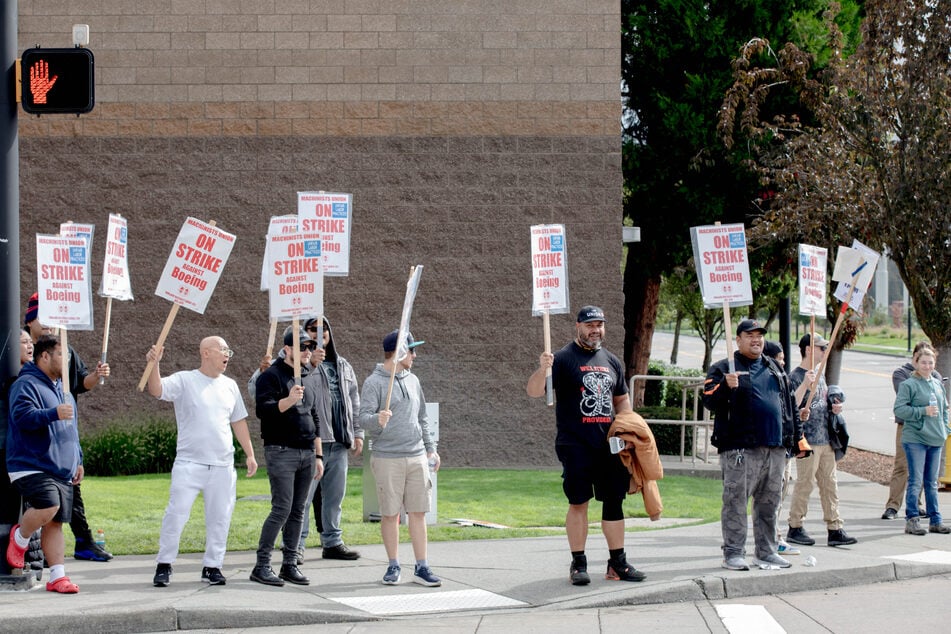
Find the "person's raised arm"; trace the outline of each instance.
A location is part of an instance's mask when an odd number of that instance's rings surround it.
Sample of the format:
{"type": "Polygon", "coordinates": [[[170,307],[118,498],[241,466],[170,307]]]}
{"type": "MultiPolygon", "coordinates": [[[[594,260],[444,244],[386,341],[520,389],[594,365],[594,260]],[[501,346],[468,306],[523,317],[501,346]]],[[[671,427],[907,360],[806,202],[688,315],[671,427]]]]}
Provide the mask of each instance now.
{"type": "Polygon", "coordinates": [[[530,398],[537,398],[545,395],[546,385],[546,377],[548,369],[552,367],[554,358],[554,354],[542,352],[539,358],[539,366],[528,379],[526,386],[526,392],[530,398]]]}
{"type": "Polygon", "coordinates": [[[149,393],[156,398],[160,398],[162,394],[162,387],[159,363],[164,353],[164,346],[160,348],[152,345],[146,355],[147,361],[152,362],[152,370],[149,375],[147,386],[149,393]]]}

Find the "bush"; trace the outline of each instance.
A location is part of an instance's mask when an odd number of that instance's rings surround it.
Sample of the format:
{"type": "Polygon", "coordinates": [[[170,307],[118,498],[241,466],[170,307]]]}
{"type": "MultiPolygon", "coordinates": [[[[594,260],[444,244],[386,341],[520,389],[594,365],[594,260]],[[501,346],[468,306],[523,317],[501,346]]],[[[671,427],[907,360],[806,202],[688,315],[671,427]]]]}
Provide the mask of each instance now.
{"type": "MultiPolygon", "coordinates": [[[[681,426],[669,424],[653,424],[650,428],[654,436],[658,451],[662,455],[680,455],[680,438],[681,426]]],[[[679,420],[681,416],[681,407],[674,407],[655,406],[639,408],[635,411],[647,420],[656,419],[679,420]]],[[[687,434],[687,449],[689,450],[691,436],[689,428],[687,434]]]]}

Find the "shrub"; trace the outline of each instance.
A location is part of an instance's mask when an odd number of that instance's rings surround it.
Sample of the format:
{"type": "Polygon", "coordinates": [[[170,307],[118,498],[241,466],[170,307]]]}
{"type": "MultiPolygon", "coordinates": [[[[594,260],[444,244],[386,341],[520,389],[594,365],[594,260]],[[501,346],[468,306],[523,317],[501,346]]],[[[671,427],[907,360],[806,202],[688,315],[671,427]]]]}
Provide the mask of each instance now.
{"type": "MultiPolygon", "coordinates": [[[[663,455],[680,455],[680,436],[681,426],[669,424],[655,424],[650,425],[659,453],[663,455]]],[[[657,406],[645,407],[636,410],[645,420],[656,419],[679,420],[681,416],[681,407],[671,407],[657,406]]],[[[691,430],[687,428],[687,443],[686,447],[689,453],[691,430]]]]}

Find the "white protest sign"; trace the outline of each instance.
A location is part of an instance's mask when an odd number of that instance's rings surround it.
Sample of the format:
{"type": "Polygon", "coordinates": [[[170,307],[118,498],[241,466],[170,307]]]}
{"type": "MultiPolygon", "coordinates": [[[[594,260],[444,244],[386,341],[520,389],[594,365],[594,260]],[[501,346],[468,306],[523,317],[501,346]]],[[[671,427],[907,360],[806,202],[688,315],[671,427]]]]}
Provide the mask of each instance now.
{"type": "Polygon", "coordinates": [[[72,330],[93,330],[92,295],[90,277],[90,251],[86,237],[70,237],[36,234],[37,265],[38,319],[45,326],[63,327],[72,330]]]}
{"type": "Polygon", "coordinates": [[[410,330],[410,323],[413,306],[418,289],[422,271],[424,265],[417,265],[412,267],[410,276],[407,281],[406,290],[397,339],[396,361],[400,361],[408,354],[408,346],[406,340],[410,330]]]}
{"type": "Polygon", "coordinates": [[[77,237],[86,239],[88,248],[92,248],[95,226],[94,224],[68,222],[60,224],[60,235],[64,237],[77,237]]]}
{"type": "Polygon", "coordinates": [[[322,244],[318,233],[294,233],[292,234],[273,234],[268,236],[269,274],[268,281],[270,316],[271,320],[284,320],[311,315],[323,315],[322,244]]]}
{"type": "Polygon", "coordinates": [[[118,214],[110,214],[106,238],[106,248],[103,266],[103,271],[99,295],[125,301],[133,299],[128,263],[128,233],[127,220],[118,214]]]}
{"type": "Polygon", "coordinates": [[[349,272],[349,259],[352,218],[352,194],[323,192],[298,192],[298,210],[299,230],[303,233],[318,233],[321,244],[323,274],[327,276],[347,276],[349,272]]]}
{"type": "Polygon", "coordinates": [[[203,314],[218,282],[234,244],[235,236],[220,229],[215,226],[189,216],[184,223],[176,240],[158,283],[155,294],[171,301],[178,305],[203,314]]]}
{"type": "Polygon", "coordinates": [[[824,317],[826,313],[827,283],[826,279],[827,263],[827,249],[811,245],[799,244],[798,259],[799,303],[799,314],[824,317]]]}
{"type": "Polygon", "coordinates": [[[298,220],[296,215],[284,215],[282,216],[272,216],[269,223],[269,227],[266,236],[266,242],[264,257],[262,261],[261,280],[260,291],[268,291],[269,275],[268,271],[269,261],[269,243],[267,237],[272,235],[289,234],[297,233],[297,228],[298,220]]]}
{"type": "Polygon", "coordinates": [[[738,224],[690,227],[694,258],[704,306],[708,308],[720,307],[727,303],[732,307],[748,305],[752,304],[752,293],[748,262],[744,225],[738,224]]]}
{"type": "Polygon", "coordinates": [[[542,314],[547,310],[551,315],[569,312],[567,258],[565,232],[564,226],[559,224],[531,226],[531,249],[533,284],[533,292],[532,315],[537,316],[542,314]]]}
{"type": "Polygon", "coordinates": [[[832,278],[839,283],[834,293],[835,297],[859,314],[862,314],[862,306],[866,292],[871,282],[880,254],[854,239],[851,248],[839,246],[832,278]],[[855,289],[851,288],[855,277],[855,289]]]}

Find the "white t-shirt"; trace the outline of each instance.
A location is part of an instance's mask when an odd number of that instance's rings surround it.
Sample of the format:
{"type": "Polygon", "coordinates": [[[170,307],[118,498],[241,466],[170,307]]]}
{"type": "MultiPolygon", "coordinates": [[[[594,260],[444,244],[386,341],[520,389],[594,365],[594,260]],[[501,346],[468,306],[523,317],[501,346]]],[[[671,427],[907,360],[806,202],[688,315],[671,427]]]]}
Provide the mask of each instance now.
{"type": "Polygon", "coordinates": [[[231,424],[247,418],[247,411],[236,382],[223,374],[214,379],[196,369],[188,371],[180,371],[162,379],[162,391],[161,400],[173,402],[178,428],[176,458],[202,464],[218,466],[233,466],[234,456],[231,424]]]}

